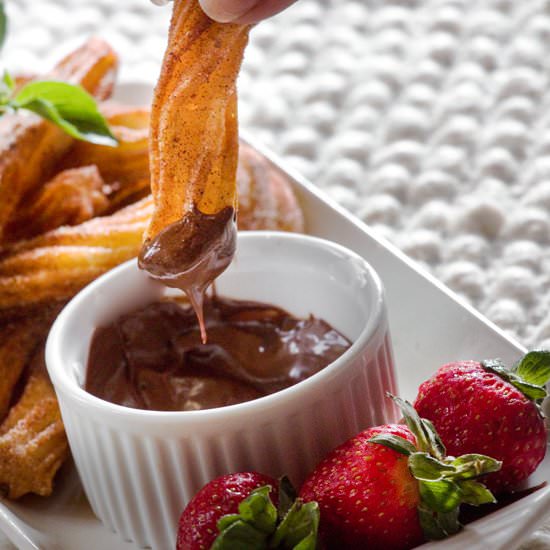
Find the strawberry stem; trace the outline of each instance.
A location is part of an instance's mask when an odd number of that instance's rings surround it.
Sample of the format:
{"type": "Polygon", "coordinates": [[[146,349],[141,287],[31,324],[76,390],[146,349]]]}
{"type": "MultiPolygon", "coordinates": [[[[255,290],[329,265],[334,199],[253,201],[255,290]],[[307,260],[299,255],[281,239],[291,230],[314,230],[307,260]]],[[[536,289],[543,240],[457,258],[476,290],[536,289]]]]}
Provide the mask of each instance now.
{"type": "Polygon", "coordinates": [[[416,438],[416,447],[402,437],[387,435],[378,435],[371,438],[370,442],[383,445],[408,456],[408,465],[410,473],[418,482],[420,501],[418,508],[419,520],[427,540],[437,540],[448,536],[460,530],[461,526],[458,520],[460,505],[464,503],[476,506],[490,502],[495,502],[494,496],[483,484],[475,480],[481,476],[500,470],[502,462],[481,454],[467,454],[456,458],[446,456],[446,450],[432,423],[425,419],[420,418],[413,406],[408,402],[390,395],[400,408],[409,429],[416,438]]]}
{"type": "Polygon", "coordinates": [[[271,486],[267,485],[258,488],[251,492],[239,505],[237,514],[229,514],[221,517],[217,524],[220,533],[212,545],[210,550],[233,550],[237,548],[244,550],[279,550],[297,548],[301,550],[314,550],[317,546],[317,536],[320,516],[319,507],[316,501],[305,503],[300,499],[296,499],[296,493],[288,478],[284,477],[279,480],[279,508],[275,507],[270,497],[271,486]]]}
{"type": "Polygon", "coordinates": [[[548,395],[546,390],[545,385],[550,379],[550,351],[546,350],[536,350],[528,352],[512,369],[507,369],[502,361],[498,359],[486,360],[481,363],[484,369],[499,376],[501,378],[512,385],[517,389],[527,398],[538,404],[548,395]]]}

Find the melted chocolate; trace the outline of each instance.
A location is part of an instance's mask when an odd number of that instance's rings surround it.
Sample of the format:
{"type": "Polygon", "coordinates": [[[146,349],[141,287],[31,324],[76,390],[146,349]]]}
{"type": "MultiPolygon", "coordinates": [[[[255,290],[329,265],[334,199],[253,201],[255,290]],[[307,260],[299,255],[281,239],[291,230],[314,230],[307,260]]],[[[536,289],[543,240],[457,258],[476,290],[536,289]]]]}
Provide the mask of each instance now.
{"type": "Polygon", "coordinates": [[[236,247],[236,235],[235,212],[233,208],[227,207],[213,215],[205,215],[196,208],[189,212],[180,220],[168,226],[153,239],[143,245],[138,259],[139,267],[145,270],[154,278],[169,286],[179,288],[185,292],[193,307],[199,321],[202,341],[206,343],[206,331],[203,318],[203,306],[204,294],[209,285],[228,267],[234,255],[236,247]]]}
{"type": "Polygon", "coordinates": [[[120,318],[110,325],[96,329],[90,349],[85,387],[87,391],[105,400],[130,407],[153,410],[199,410],[235,404],[273,393],[308,378],[332,362],[350,347],[350,342],[324,321],[313,317],[298,319],[272,305],[214,297],[204,303],[205,321],[209,336],[208,344],[200,343],[200,331],[193,311],[174,302],[157,302],[120,318]]]}

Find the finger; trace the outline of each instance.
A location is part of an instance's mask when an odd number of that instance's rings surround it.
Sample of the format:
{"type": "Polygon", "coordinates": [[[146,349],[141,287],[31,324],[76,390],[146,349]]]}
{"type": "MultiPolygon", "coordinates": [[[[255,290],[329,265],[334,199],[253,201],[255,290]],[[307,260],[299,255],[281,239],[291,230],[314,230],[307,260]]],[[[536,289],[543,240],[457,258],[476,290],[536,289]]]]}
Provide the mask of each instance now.
{"type": "Polygon", "coordinates": [[[208,16],[220,22],[248,23],[254,23],[271,16],[281,11],[297,0],[200,0],[201,5],[208,16]]]}

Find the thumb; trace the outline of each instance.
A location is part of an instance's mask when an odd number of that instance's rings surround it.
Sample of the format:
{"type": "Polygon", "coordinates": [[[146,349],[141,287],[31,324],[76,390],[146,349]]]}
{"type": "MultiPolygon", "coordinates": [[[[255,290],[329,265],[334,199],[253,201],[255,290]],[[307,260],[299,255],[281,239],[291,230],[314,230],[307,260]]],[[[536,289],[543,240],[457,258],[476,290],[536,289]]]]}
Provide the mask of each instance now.
{"type": "Polygon", "coordinates": [[[278,13],[297,0],[199,0],[202,7],[206,14],[213,19],[220,22],[250,23],[254,23],[278,13]]]}

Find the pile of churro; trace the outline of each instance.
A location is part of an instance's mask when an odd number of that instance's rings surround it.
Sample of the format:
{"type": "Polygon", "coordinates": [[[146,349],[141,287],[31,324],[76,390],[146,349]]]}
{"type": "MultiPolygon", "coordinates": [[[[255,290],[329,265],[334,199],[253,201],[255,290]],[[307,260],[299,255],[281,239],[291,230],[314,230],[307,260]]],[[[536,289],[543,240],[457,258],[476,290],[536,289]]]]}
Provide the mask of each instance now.
{"type": "MultiPolygon", "coordinates": [[[[215,160],[220,162],[221,170],[232,170],[211,143],[206,151],[204,141],[192,134],[193,124],[163,127],[158,120],[152,127],[162,131],[149,133],[150,108],[116,104],[110,100],[115,82],[118,61],[116,53],[103,41],[94,38],[59,62],[47,77],[80,85],[94,96],[119,143],[116,148],[75,140],[49,122],[29,113],[8,114],[0,118],[0,486],[7,497],[17,498],[27,493],[47,495],[52,492],[54,477],[69,452],[56,397],[44,366],[44,345],[51,324],[62,307],[82,288],[104,272],[139,254],[145,231],[150,225],[154,209],[150,183],[150,141],[153,154],[152,169],[160,169],[154,153],[168,143],[175,144],[188,155],[180,155],[179,171],[190,173],[190,162],[200,157],[210,168],[215,160]]],[[[248,146],[242,144],[237,156],[238,229],[275,229],[303,231],[303,217],[290,185],[275,168],[248,146]]],[[[157,102],[167,101],[177,82],[192,82],[184,92],[197,103],[185,116],[198,109],[197,116],[210,100],[208,87],[194,87],[201,79],[192,71],[205,71],[198,59],[208,58],[211,65],[236,63],[232,53],[212,46],[218,39],[201,41],[186,66],[187,74],[178,74],[160,81],[155,97],[157,102]]],[[[236,99],[233,94],[223,107],[226,124],[237,124],[232,115],[236,99]]],[[[177,211],[174,220],[181,216],[181,206],[190,197],[182,197],[181,202],[168,204],[177,211]]],[[[205,19],[201,14],[194,24],[200,38],[205,19]]],[[[200,134],[200,125],[213,123],[210,117],[194,120],[200,134]]],[[[188,99],[182,97],[176,108],[184,109],[188,99]]],[[[236,156],[237,141],[228,144],[236,156]]],[[[208,189],[203,188],[201,197],[208,198],[208,189]]],[[[236,137],[236,130],[226,135],[236,137]]],[[[229,201],[234,206],[232,192],[229,201]]]]}

